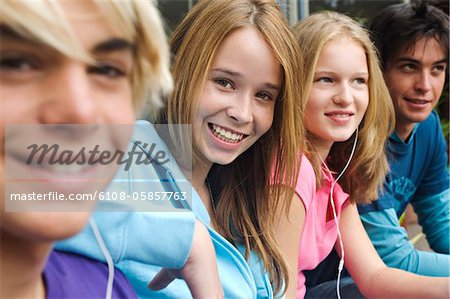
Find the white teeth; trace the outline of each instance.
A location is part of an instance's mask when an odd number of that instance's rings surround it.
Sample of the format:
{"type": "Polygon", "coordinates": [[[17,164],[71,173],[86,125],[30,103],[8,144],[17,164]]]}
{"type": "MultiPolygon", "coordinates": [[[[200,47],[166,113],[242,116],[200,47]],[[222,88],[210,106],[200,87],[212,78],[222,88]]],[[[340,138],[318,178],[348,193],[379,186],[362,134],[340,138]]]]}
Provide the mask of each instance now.
{"type": "Polygon", "coordinates": [[[351,116],[351,114],[341,114],[335,113],[331,113],[326,115],[335,117],[339,118],[347,118],[351,116]]]}
{"type": "Polygon", "coordinates": [[[216,125],[212,125],[213,131],[213,133],[220,139],[229,142],[238,142],[244,137],[242,136],[244,135],[240,134],[233,133],[222,128],[216,125]]]}
{"type": "Polygon", "coordinates": [[[425,104],[428,102],[425,100],[409,99],[407,100],[409,101],[416,104],[425,104]]]}

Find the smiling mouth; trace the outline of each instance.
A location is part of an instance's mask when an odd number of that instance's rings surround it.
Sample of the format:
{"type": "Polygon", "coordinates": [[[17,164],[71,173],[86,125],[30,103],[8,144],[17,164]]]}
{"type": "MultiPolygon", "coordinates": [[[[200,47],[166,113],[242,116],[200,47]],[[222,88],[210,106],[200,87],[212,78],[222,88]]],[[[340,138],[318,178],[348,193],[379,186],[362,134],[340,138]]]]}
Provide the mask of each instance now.
{"type": "Polygon", "coordinates": [[[431,101],[419,99],[405,98],[404,98],[406,101],[414,104],[427,104],[427,103],[431,102],[431,101]]]}
{"type": "Polygon", "coordinates": [[[224,128],[214,124],[208,123],[208,125],[212,132],[214,136],[223,141],[230,143],[236,143],[240,142],[243,138],[247,137],[248,135],[232,132],[224,128]]]}
{"type": "Polygon", "coordinates": [[[97,166],[87,164],[81,165],[74,163],[63,165],[56,163],[50,163],[47,161],[40,163],[32,163],[28,164],[23,161],[25,160],[19,159],[18,162],[31,171],[35,170],[44,172],[39,175],[45,176],[43,177],[49,178],[54,176],[59,178],[68,177],[80,178],[85,176],[92,172],[92,170],[97,166]]]}
{"type": "Polygon", "coordinates": [[[327,114],[324,115],[328,116],[332,116],[338,118],[347,118],[353,115],[354,114],[350,114],[344,113],[346,114],[334,113],[331,113],[327,114]]]}

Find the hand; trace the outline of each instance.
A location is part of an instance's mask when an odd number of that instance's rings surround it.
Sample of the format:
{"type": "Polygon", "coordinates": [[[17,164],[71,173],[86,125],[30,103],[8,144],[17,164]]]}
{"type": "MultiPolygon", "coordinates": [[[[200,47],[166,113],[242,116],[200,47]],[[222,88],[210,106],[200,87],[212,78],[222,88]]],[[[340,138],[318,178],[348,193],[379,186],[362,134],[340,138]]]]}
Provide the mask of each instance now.
{"type": "Polygon", "coordinates": [[[176,278],[180,278],[185,280],[189,288],[191,293],[194,298],[223,298],[223,292],[218,272],[215,251],[207,229],[197,220],[196,220],[191,251],[186,263],[182,269],[174,269],[162,268],[147,286],[151,289],[157,291],[165,288],[176,278]]]}

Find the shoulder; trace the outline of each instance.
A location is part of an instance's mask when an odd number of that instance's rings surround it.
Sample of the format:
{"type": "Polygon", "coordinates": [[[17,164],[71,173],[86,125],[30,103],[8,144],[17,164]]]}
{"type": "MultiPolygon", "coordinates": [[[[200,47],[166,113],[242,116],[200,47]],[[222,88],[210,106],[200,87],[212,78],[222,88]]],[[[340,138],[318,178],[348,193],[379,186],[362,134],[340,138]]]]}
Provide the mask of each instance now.
{"type": "Polygon", "coordinates": [[[138,143],[142,145],[146,145],[143,149],[148,150],[152,148],[152,146],[165,150],[167,150],[166,144],[164,142],[162,138],[161,138],[156,130],[155,125],[145,120],[139,120],[135,122],[133,134],[132,139],[133,137],[133,143],[138,143]]]}
{"type": "Polygon", "coordinates": [[[304,154],[302,158],[295,190],[296,193],[301,199],[305,205],[305,207],[309,206],[309,203],[313,200],[316,189],[316,179],[314,171],[312,166],[310,162],[304,154]]]}
{"type": "MultiPolygon", "coordinates": [[[[108,266],[101,262],[93,260],[83,256],[71,253],[67,253],[54,250],[49,257],[44,270],[44,278],[47,286],[48,298],[57,298],[70,297],[89,298],[104,297],[108,278],[108,266]]],[[[114,272],[113,297],[121,298],[124,297],[129,298],[135,298],[136,294],[124,275],[116,268],[114,272]]]]}
{"type": "Polygon", "coordinates": [[[423,135],[432,137],[436,135],[430,134],[430,132],[435,132],[442,135],[441,130],[440,120],[439,116],[436,111],[432,111],[431,113],[426,120],[418,124],[417,133],[422,136],[423,135]]]}

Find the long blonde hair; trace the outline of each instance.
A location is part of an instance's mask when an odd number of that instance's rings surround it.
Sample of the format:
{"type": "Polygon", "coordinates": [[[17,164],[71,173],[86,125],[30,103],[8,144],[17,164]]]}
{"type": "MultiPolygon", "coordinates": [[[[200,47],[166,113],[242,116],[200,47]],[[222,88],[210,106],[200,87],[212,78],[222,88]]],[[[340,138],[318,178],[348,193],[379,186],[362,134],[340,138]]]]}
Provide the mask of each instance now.
{"type": "MultiPolygon", "coordinates": [[[[312,15],[294,26],[293,30],[304,56],[306,91],[308,95],[311,91],[315,71],[321,51],[329,41],[340,38],[350,38],[360,45],[366,54],[369,76],[368,84],[369,88],[369,103],[365,114],[359,126],[358,141],[354,156],[340,182],[344,190],[351,195],[351,201],[359,203],[366,203],[378,198],[378,191],[389,169],[385,151],[385,142],[395,126],[395,117],[391,99],[383,78],[376,52],[366,30],[349,17],[335,12],[321,12],[312,15]]],[[[341,172],[349,157],[354,142],[355,134],[345,142],[334,142],[326,162],[331,171],[341,172]]],[[[317,177],[318,187],[322,182],[321,160],[310,142],[307,142],[307,148],[317,177]]],[[[312,133],[307,132],[307,136],[312,133]]]]}
{"type": "MultiPolygon", "coordinates": [[[[159,13],[151,1],[115,1],[93,0],[92,3],[96,5],[102,15],[113,27],[118,29],[135,47],[133,72],[131,78],[133,89],[133,101],[136,109],[149,109],[154,110],[161,106],[160,95],[168,93],[172,87],[172,81],[169,69],[169,52],[165,34],[159,13]]],[[[5,27],[21,36],[49,47],[68,57],[82,61],[88,61],[93,60],[84,49],[69,23],[69,19],[65,14],[59,2],[55,1],[31,1],[3,0],[0,9],[0,26],[5,27]]]]}
{"type": "MultiPolygon", "coordinates": [[[[291,198],[297,175],[299,154],[303,149],[303,127],[301,121],[304,109],[303,90],[299,80],[302,76],[301,59],[295,40],[286,22],[275,1],[265,0],[203,0],[196,4],[174,32],[171,41],[171,48],[173,56],[172,71],[175,86],[173,94],[168,98],[165,111],[159,120],[164,123],[187,124],[191,123],[198,106],[196,94],[203,87],[216,52],[226,37],[237,29],[250,26],[258,31],[271,49],[283,70],[282,88],[276,101],[272,127],[251,147],[228,165],[213,165],[208,177],[218,195],[216,210],[216,220],[219,232],[231,242],[244,244],[246,249],[246,258],[248,258],[250,250],[254,250],[260,257],[269,274],[276,293],[283,287],[283,279],[287,282],[286,265],[277,247],[274,235],[274,214],[279,202],[284,202],[291,198]],[[270,192],[270,182],[287,185],[291,188],[274,188],[272,196],[270,192]]],[[[187,152],[188,143],[183,142],[183,133],[172,137],[172,147],[180,153],[187,152]]],[[[196,154],[195,144],[193,163],[202,163],[196,154]]]]}

